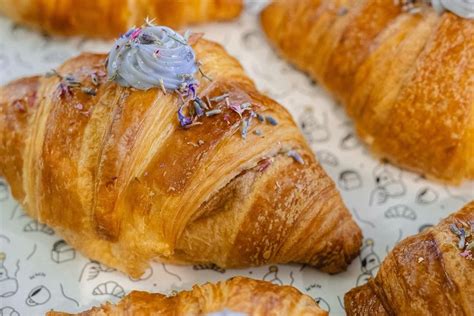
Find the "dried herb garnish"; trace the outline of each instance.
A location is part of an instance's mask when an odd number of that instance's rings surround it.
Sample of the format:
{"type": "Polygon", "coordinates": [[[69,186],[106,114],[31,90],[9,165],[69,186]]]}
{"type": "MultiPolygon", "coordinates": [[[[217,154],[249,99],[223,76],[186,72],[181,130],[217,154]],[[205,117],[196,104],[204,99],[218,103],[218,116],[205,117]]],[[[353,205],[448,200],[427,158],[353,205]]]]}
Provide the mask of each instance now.
{"type": "Polygon", "coordinates": [[[474,240],[472,239],[474,234],[473,223],[471,222],[469,228],[459,227],[454,223],[449,226],[451,232],[456,235],[459,239],[457,244],[457,248],[461,251],[460,255],[465,258],[470,260],[474,260],[472,251],[474,250],[474,240]],[[466,240],[470,237],[470,241],[466,240]]]}
{"type": "Polygon", "coordinates": [[[89,87],[83,87],[82,86],[81,91],[84,93],[88,95],[95,96],[97,91],[96,90],[96,89],[89,87]]]}
{"type": "Polygon", "coordinates": [[[304,161],[300,154],[297,151],[293,150],[289,150],[287,153],[288,156],[292,158],[297,162],[301,164],[304,164],[304,161]]]}
{"type": "Polygon", "coordinates": [[[276,119],[271,116],[266,116],[265,118],[268,123],[274,126],[278,125],[278,121],[276,119]]]}
{"type": "Polygon", "coordinates": [[[246,140],[249,126],[250,126],[250,117],[249,119],[245,119],[241,121],[241,135],[244,140],[246,140]]]}
{"type": "Polygon", "coordinates": [[[205,114],[208,118],[209,117],[217,115],[222,113],[222,110],[218,109],[212,109],[214,110],[206,111],[205,114]]]}

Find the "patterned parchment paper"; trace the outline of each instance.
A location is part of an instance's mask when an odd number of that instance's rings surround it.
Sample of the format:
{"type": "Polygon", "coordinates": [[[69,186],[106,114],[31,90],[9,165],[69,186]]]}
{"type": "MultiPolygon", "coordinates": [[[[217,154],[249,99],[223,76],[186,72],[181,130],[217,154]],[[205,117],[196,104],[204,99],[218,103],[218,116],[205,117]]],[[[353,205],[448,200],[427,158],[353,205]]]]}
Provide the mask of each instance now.
{"type": "MultiPolygon", "coordinates": [[[[373,158],[355,136],[353,126],[341,107],[337,104],[319,87],[276,55],[266,41],[260,29],[256,14],[264,3],[252,0],[241,18],[233,22],[191,27],[193,31],[204,32],[206,37],[222,43],[230,53],[238,58],[260,89],[287,107],[299,124],[323,166],[336,183],[347,205],[364,233],[364,243],[359,257],[355,259],[346,272],[330,276],[307,266],[297,265],[281,265],[239,270],[224,270],[214,266],[177,266],[154,263],[141,279],[132,279],[110,268],[88,259],[67,245],[53,230],[27,216],[10,195],[8,185],[0,178],[0,315],[39,315],[51,309],[73,312],[80,311],[105,301],[116,301],[133,289],[165,293],[191,288],[192,284],[223,280],[237,274],[280,284],[291,284],[318,301],[321,307],[336,315],[344,315],[343,302],[344,293],[375,275],[382,260],[399,240],[429,227],[474,198],[474,183],[466,183],[460,187],[450,187],[428,181],[417,175],[383,163],[373,158]]],[[[6,18],[0,18],[0,85],[19,77],[45,72],[83,51],[106,52],[112,43],[91,40],[51,38],[14,24],[6,18]]]]}

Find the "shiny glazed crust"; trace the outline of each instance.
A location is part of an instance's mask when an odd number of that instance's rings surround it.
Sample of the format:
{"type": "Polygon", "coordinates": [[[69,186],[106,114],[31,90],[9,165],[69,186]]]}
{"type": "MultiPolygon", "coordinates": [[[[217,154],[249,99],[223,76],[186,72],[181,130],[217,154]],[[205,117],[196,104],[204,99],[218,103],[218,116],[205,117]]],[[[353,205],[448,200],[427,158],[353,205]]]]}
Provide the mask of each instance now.
{"type": "Polygon", "coordinates": [[[444,181],[455,183],[474,178],[474,21],[460,18],[450,13],[439,15],[430,7],[422,4],[420,14],[404,12],[397,1],[381,0],[276,0],[264,10],[261,17],[263,28],[269,39],[283,56],[313,77],[343,103],[348,113],[354,120],[359,134],[376,154],[404,167],[444,181]]]}
{"type": "MultiPolygon", "coordinates": [[[[191,291],[180,292],[170,298],[160,294],[135,291],[128,295],[115,305],[109,303],[78,314],[82,316],[107,316],[138,315],[142,316],[149,315],[206,315],[210,313],[225,310],[244,313],[250,316],[304,315],[325,316],[329,313],[319,308],[314,300],[290,286],[280,286],[267,282],[240,277],[236,277],[226,281],[213,284],[195,285],[191,291]]],[[[56,312],[49,312],[47,316],[66,316],[71,314],[56,312]]]]}
{"type": "Polygon", "coordinates": [[[199,95],[203,99],[229,93],[230,99],[248,101],[263,115],[271,115],[280,123],[276,126],[253,121],[245,141],[241,136],[241,118],[234,112],[225,108],[223,115],[202,118],[203,124],[184,129],[179,126],[177,119],[178,97],[173,93],[164,94],[160,88],[142,91],[121,87],[106,79],[104,71],[105,54],[84,54],[65,62],[58,70],[61,75],[71,74],[84,86],[96,89],[95,97],[77,89],[65,93],[58,77],[36,77],[20,79],[0,89],[0,172],[10,184],[14,197],[21,202],[29,215],[50,226],[69,243],[87,256],[134,276],[140,275],[151,260],[179,263],[213,263],[223,267],[244,267],[274,263],[300,262],[309,264],[330,273],[342,272],[358,253],[361,242],[361,232],[343,203],[332,181],[321,168],[290,115],[281,105],[259,93],[238,62],[227,54],[220,45],[202,39],[193,45],[203,70],[213,81],[200,77],[199,95]],[[296,150],[304,160],[304,164],[298,163],[287,155],[288,149],[296,150]],[[263,138],[252,132],[257,128],[263,132],[263,138]],[[92,84],[92,76],[98,76],[98,86],[92,84]]]}
{"type": "Polygon", "coordinates": [[[458,247],[459,238],[450,230],[451,223],[469,230],[470,225],[474,225],[474,201],[473,201],[435,226],[417,235],[409,237],[402,241],[391,251],[382,264],[377,276],[364,285],[353,289],[345,295],[345,308],[348,316],[377,315],[474,315],[474,280],[471,276],[474,272],[474,260],[461,256],[461,251],[458,247]]]}
{"type": "Polygon", "coordinates": [[[63,35],[81,35],[90,37],[115,38],[132,26],[140,26],[146,18],[154,19],[157,24],[170,26],[174,28],[178,28],[190,24],[216,20],[227,20],[237,17],[241,12],[243,5],[242,0],[63,0],[59,1],[53,0],[0,0],[0,12],[17,22],[43,31],[47,33],[63,35]]]}

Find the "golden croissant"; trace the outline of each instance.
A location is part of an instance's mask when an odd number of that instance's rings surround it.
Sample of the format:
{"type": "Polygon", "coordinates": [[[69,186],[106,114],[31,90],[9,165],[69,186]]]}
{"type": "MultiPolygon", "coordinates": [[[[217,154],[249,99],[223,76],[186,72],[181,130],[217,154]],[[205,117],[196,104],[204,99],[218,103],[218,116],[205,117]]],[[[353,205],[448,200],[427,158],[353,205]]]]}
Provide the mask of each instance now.
{"type": "Polygon", "coordinates": [[[448,12],[440,14],[423,2],[379,0],[315,0],[281,1],[277,0],[268,6],[261,15],[263,29],[270,40],[284,57],[308,73],[343,103],[348,113],[354,120],[358,133],[376,154],[406,168],[443,181],[458,183],[465,179],[474,179],[474,20],[464,19],[448,12]]]}
{"type": "Polygon", "coordinates": [[[189,24],[218,20],[227,20],[237,17],[241,12],[243,5],[242,0],[139,0],[135,1],[117,0],[25,0],[21,1],[9,0],[0,0],[0,12],[17,22],[43,31],[47,33],[63,35],[81,35],[91,37],[114,38],[134,25],[141,25],[145,18],[155,19],[156,23],[176,28],[189,24]]]}
{"type": "Polygon", "coordinates": [[[474,311],[474,281],[472,277],[474,270],[474,200],[435,226],[402,241],[391,251],[382,264],[375,279],[369,280],[367,284],[353,289],[345,295],[345,308],[348,316],[365,315],[472,315],[474,311]]]}
{"type": "MultiPolygon", "coordinates": [[[[232,312],[236,315],[247,315],[251,316],[266,315],[316,315],[321,316],[329,314],[320,308],[313,299],[303,294],[291,286],[279,286],[268,282],[250,279],[243,277],[235,277],[228,280],[214,284],[208,283],[200,286],[196,284],[191,291],[182,291],[173,296],[167,297],[158,293],[151,293],[135,291],[128,295],[115,305],[108,303],[77,315],[96,316],[143,315],[228,315],[232,312]]],[[[48,316],[64,316],[72,314],[56,312],[48,312],[48,316]]]]}
{"type": "Polygon", "coordinates": [[[203,116],[201,124],[187,129],[181,127],[177,120],[178,96],[155,87],[146,91],[122,87],[106,78],[104,63],[107,55],[86,53],[67,61],[51,76],[23,78],[0,88],[0,172],[10,184],[13,196],[20,202],[29,215],[50,226],[71,245],[87,256],[134,276],[140,275],[152,260],[180,263],[213,263],[221,267],[244,267],[274,263],[296,262],[308,264],[334,274],[344,269],[358,253],[361,242],[361,232],[344,205],[332,181],[321,168],[290,115],[283,107],[258,92],[237,61],[228,55],[220,45],[200,38],[193,46],[205,77],[199,77],[198,97],[210,102],[227,94],[229,100],[250,103],[266,121],[255,118],[243,135],[243,123],[250,120],[248,111],[238,114],[226,106],[218,116],[203,116]]]}

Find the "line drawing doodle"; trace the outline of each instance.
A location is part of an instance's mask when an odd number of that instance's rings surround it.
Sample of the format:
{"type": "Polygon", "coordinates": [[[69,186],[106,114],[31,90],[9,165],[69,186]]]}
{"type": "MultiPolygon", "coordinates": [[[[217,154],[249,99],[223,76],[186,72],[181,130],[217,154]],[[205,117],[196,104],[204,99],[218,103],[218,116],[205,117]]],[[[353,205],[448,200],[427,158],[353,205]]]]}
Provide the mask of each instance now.
{"type": "Polygon", "coordinates": [[[5,235],[1,234],[0,235],[0,239],[3,239],[7,241],[7,243],[10,243],[11,242],[10,238],[5,235]]]}
{"type": "MultiPolygon", "coordinates": [[[[401,240],[403,236],[403,232],[401,228],[399,230],[399,234],[397,239],[394,244],[393,247],[398,244],[401,240]]],[[[392,247],[389,246],[391,245],[387,245],[386,248],[386,253],[388,254],[390,251],[392,247]]]]}
{"type": "Polygon", "coordinates": [[[41,232],[48,235],[54,235],[54,232],[51,228],[44,224],[40,223],[36,220],[31,220],[31,221],[27,223],[24,227],[23,231],[26,232],[41,232]]]}
{"type": "Polygon", "coordinates": [[[16,218],[14,217],[18,218],[27,217],[28,215],[24,212],[23,211],[19,204],[16,204],[12,210],[10,218],[10,220],[12,220],[16,218]],[[20,213],[17,217],[17,211],[20,211],[20,213]]]}
{"type": "Polygon", "coordinates": [[[15,278],[16,278],[18,273],[20,269],[20,261],[19,259],[17,260],[15,265],[16,269],[14,273],[15,278]]]}
{"type": "Polygon", "coordinates": [[[129,279],[134,282],[137,282],[146,280],[150,278],[153,274],[153,270],[151,266],[147,268],[143,274],[143,275],[137,278],[132,278],[134,277],[129,276],[129,279]]]}
{"type": "Polygon", "coordinates": [[[37,249],[37,245],[35,242],[32,252],[27,256],[26,260],[29,260],[35,253],[37,249]]]}
{"type": "Polygon", "coordinates": [[[321,308],[329,312],[331,311],[331,308],[328,302],[323,298],[318,295],[311,293],[312,291],[316,289],[320,289],[323,287],[319,284],[311,284],[305,288],[307,293],[311,295],[315,301],[319,306],[321,308]]]}
{"type": "Polygon", "coordinates": [[[0,315],[3,316],[20,316],[20,315],[13,307],[9,306],[5,306],[5,307],[0,308],[0,315]]]}
{"type": "Polygon", "coordinates": [[[338,184],[340,188],[346,191],[349,191],[361,188],[362,186],[362,179],[358,172],[355,170],[349,170],[349,169],[341,172],[338,179],[338,184]]]}
{"type": "Polygon", "coordinates": [[[277,285],[283,285],[283,284],[282,280],[278,277],[278,270],[279,272],[278,266],[273,265],[269,267],[269,272],[266,273],[263,278],[264,281],[267,281],[277,285]]]}
{"type": "Polygon", "coordinates": [[[54,243],[51,252],[51,259],[58,264],[61,263],[73,260],[76,258],[76,252],[74,248],[69,245],[63,240],[58,240],[58,241],[54,243]]]}
{"type": "Polygon", "coordinates": [[[45,304],[46,303],[50,300],[51,296],[50,290],[43,285],[41,285],[32,289],[28,295],[26,299],[26,305],[32,307],[45,304]]]}
{"type": "Polygon", "coordinates": [[[413,221],[415,221],[417,217],[416,213],[413,209],[406,205],[400,204],[389,207],[384,214],[385,218],[391,219],[394,218],[402,218],[407,219],[413,221]]]}
{"type": "Polygon", "coordinates": [[[419,232],[420,233],[427,229],[428,229],[434,226],[433,224],[424,224],[420,226],[418,230],[419,232]]]}
{"type": "Polygon", "coordinates": [[[305,107],[305,108],[299,118],[299,124],[304,135],[309,143],[319,143],[328,141],[330,138],[330,133],[328,125],[328,116],[327,112],[322,112],[322,118],[317,118],[314,111],[311,107],[305,107]]]}
{"type": "Polygon", "coordinates": [[[9,197],[8,187],[6,183],[1,179],[0,180],[0,201],[4,201],[8,199],[9,197]]]}
{"type": "Polygon", "coordinates": [[[368,225],[374,228],[375,228],[375,224],[372,222],[368,220],[362,219],[359,214],[357,210],[354,207],[353,209],[352,208],[353,212],[353,213],[356,219],[360,222],[368,225]]]}
{"type": "Polygon", "coordinates": [[[321,297],[315,297],[314,299],[321,309],[326,310],[328,312],[332,311],[331,310],[331,308],[328,302],[321,297]]]}
{"type": "Polygon", "coordinates": [[[318,161],[322,164],[324,164],[333,167],[337,167],[339,164],[338,158],[335,155],[328,151],[324,150],[321,150],[316,152],[316,157],[317,155],[318,161]]]}
{"type": "Polygon", "coordinates": [[[16,278],[16,274],[15,273],[15,277],[10,277],[7,269],[5,266],[6,255],[3,251],[0,254],[0,297],[6,298],[12,296],[17,293],[18,289],[18,282],[16,278]]]}
{"type": "Polygon", "coordinates": [[[33,273],[32,275],[30,275],[29,279],[32,280],[38,277],[46,277],[46,274],[43,272],[37,272],[33,273]]]}
{"type": "Polygon", "coordinates": [[[381,263],[379,256],[375,253],[373,248],[374,246],[374,240],[370,238],[365,240],[363,247],[361,249],[359,257],[361,264],[361,268],[362,274],[360,274],[357,280],[356,285],[357,286],[364,284],[371,278],[375,277],[381,263]]]}
{"type": "Polygon", "coordinates": [[[163,268],[166,273],[177,278],[180,281],[182,281],[181,277],[177,274],[169,271],[164,263],[162,263],[163,268]]]}
{"type": "Polygon", "coordinates": [[[107,295],[116,297],[117,298],[121,298],[125,296],[125,292],[124,288],[114,281],[108,281],[98,285],[93,289],[92,294],[92,295],[97,296],[107,295]]]}
{"type": "Polygon", "coordinates": [[[376,186],[370,195],[370,200],[369,205],[379,205],[385,203],[389,198],[393,198],[400,197],[404,195],[406,191],[406,187],[401,178],[401,171],[389,166],[385,163],[380,164],[374,169],[373,174],[376,186]]]}
{"type": "Polygon", "coordinates": [[[349,131],[340,141],[340,145],[341,149],[346,150],[352,150],[358,148],[361,144],[357,136],[353,131],[349,131]]]}
{"type": "Polygon", "coordinates": [[[195,270],[212,270],[216,272],[223,273],[227,272],[226,271],[226,270],[216,265],[216,264],[211,263],[209,264],[202,264],[194,265],[193,268],[195,270]]]}
{"type": "Polygon", "coordinates": [[[344,304],[339,295],[338,294],[337,298],[340,305],[343,310],[345,310],[345,308],[344,304]]]}
{"type": "Polygon", "coordinates": [[[436,202],[438,198],[438,194],[436,191],[429,187],[423,187],[417,192],[415,200],[417,204],[430,204],[436,202]]]}
{"type": "Polygon", "coordinates": [[[107,272],[105,273],[116,271],[115,269],[111,268],[108,267],[96,261],[92,260],[91,261],[85,264],[83,268],[79,277],[79,282],[81,282],[84,275],[85,273],[87,276],[86,282],[94,279],[98,277],[98,275],[102,272],[107,272]]]}
{"type": "Polygon", "coordinates": [[[69,300],[73,302],[77,305],[78,308],[80,305],[78,301],[70,297],[65,294],[64,289],[62,283],[60,283],[60,289],[63,296],[64,297],[69,300]]]}

